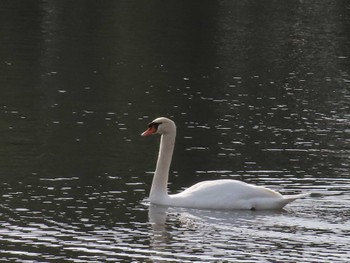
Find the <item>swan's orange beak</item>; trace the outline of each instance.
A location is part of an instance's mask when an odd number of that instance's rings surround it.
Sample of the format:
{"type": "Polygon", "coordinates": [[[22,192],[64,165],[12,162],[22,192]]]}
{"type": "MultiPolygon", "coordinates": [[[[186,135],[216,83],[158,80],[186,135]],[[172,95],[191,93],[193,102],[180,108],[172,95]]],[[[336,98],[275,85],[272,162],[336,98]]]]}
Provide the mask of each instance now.
{"type": "Polygon", "coordinates": [[[150,127],[145,131],[140,135],[142,136],[148,136],[153,134],[158,130],[153,126],[150,127]]]}

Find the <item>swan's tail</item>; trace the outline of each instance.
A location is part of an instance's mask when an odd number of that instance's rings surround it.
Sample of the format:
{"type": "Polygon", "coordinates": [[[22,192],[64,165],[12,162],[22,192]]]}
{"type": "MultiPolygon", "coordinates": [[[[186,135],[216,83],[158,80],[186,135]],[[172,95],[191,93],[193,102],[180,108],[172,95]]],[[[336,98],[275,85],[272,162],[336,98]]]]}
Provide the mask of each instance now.
{"type": "Polygon", "coordinates": [[[282,202],[283,206],[287,205],[287,204],[296,200],[296,199],[303,198],[310,195],[310,193],[306,193],[306,194],[288,195],[283,196],[283,198],[282,202]]]}

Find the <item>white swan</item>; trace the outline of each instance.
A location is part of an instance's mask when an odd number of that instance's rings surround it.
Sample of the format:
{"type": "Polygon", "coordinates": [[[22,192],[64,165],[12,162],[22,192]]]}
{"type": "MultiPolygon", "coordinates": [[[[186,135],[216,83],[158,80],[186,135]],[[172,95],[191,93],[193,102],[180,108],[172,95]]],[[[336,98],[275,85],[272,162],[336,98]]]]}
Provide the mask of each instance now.
{"type": "Polygon", "coordinates": [[[140,135],[147,136],[153,134],[161,134],[160,149],[149,198],[151,203],[160,205],[207,209],[281,209],[287,204],[298,198],[305,196],[305,194],[294,195],[290,196],[283,196],[279,193],[266,188],[245,183],[240,181],[229,179],[224,179],[204,181],[198,183],[177,194],[168,194],[167,187],[169,171],[175,142],[176,132],[176,124],[171,120],[165,117],[161,117],[154,120],[148,125],[148,129],[140,135]]]}

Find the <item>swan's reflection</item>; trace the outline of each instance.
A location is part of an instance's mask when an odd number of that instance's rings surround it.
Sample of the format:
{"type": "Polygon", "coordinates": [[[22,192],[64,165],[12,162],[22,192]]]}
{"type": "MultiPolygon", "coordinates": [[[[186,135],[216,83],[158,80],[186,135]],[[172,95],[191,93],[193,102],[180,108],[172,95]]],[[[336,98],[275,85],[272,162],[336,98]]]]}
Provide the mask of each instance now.
{"type": "Polygon", "coordinates": [[[238,239],[244,228],[248,231],[265,220],[266,221],[277,220],[273,217],[278,217],[286,211],[270,211],[266,210],[262,211],[238,210],[205,210],[174,207],[160,206],[151,204],[149,207],[149,221],[152,227],[151,238],[151,247],[156,251],[162,254],[169,250],[174,251],[173,244],[182,244],[188,246],[194,245],[188,241],[193,238],[206,236],[211,232],[215,233],[219,232],[223,233],[228,231],[230,234],[230,238],[237,236],[238,239]]]}
{"type": "Polygon", "coordinates": [[[150,204],[149,207],[149,214],[148,212],[149,218],[149,222],[153,225],[161,226],[165,224],[167,217],[167,212],[169,207],[165,206],[161,206],[150,204]]]}
{"type": "Polygon", "coordinates": [[[249,210],[206,210],[187,208],[175,207],[161,206],[150,204],[149,207],[149,222],[154,226],[159,227],[163,226],[164,227],[170,215],[176,215],[180,223],[186,223],[190,221],[196,221],[199,223],[208,223],[214,226],[220,224],[229,224],[230,226],[235,225],[239,226],[243,221],[247,224],[257,222],[263,217],[280,215],[287,212],[283,210],[280,211],[270,210],[253,211],[249,210]]]}

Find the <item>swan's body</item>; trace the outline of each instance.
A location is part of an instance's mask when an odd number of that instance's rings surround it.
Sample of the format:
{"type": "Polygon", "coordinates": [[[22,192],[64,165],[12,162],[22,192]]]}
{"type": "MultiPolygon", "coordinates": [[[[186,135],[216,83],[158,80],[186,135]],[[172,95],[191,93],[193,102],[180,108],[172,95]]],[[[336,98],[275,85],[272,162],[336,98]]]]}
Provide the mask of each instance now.
{"type": "Polygon", "coordinates": [[[173,194],[169,195],[167,191],[168,176],[173,152],[176,134],[176,127],[174,122],[166,118],[162,117],[156,119],[150,124],[148,129],[141,136],[147,136],[155,133],[162,134],[161,138],[159,154],[155,172],[150,193],[150,202],[154,204],[163,205],[207,209],[281,209],[287,204],[304,195],[283,196],[277,192],[266,188],[245,183],[240,181],[228,179],[205,181],[196,184],[177,194],[173,194]]]}

